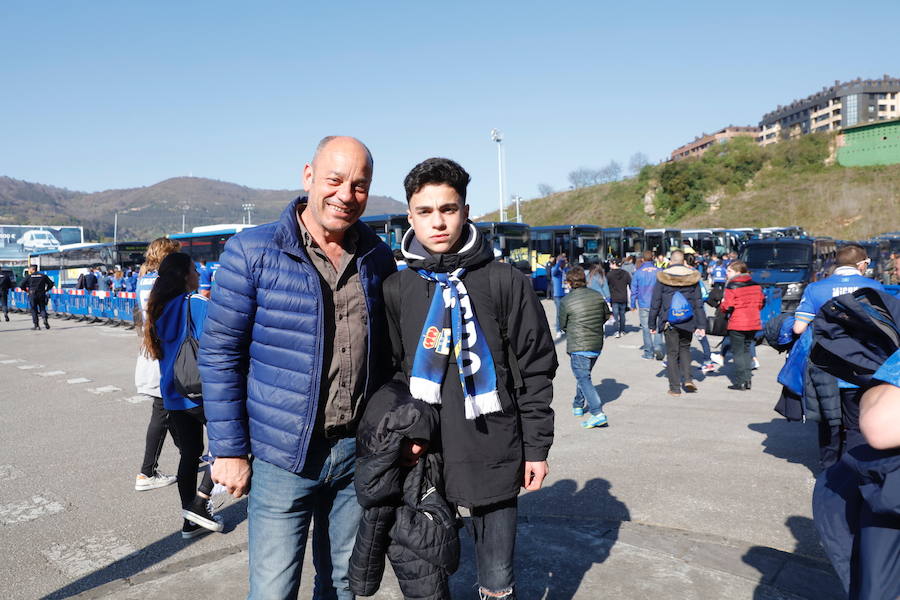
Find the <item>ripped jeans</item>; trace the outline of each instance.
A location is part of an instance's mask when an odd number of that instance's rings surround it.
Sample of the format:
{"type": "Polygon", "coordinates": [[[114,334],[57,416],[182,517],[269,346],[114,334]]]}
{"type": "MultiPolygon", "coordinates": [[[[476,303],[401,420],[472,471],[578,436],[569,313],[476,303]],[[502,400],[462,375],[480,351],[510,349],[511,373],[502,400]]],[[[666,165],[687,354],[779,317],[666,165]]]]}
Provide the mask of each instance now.
{"type": "Polygon", "coordinates": [[[474,540],[478,577],[479,593],[483,599],[515,600],[514,583],[514,556],[517,520],[517,497],[491,505],[471,508],[471,524],[468,530],[474,540]]]}

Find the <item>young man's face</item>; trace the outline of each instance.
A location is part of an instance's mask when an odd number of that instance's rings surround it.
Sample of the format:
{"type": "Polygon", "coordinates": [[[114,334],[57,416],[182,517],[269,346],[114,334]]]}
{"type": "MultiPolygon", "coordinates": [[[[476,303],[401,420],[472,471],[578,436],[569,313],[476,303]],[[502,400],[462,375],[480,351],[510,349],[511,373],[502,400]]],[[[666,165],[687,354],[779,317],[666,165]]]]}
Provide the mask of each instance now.
{"type": "Polygon", "coordinates": [[[419,242],[432,254],[443,254],[457,250],[464,232],[469,208],[455,190],[447,184],[427,184],[411,196],[408,207],[408,221],[412,227],[419,242]]]}

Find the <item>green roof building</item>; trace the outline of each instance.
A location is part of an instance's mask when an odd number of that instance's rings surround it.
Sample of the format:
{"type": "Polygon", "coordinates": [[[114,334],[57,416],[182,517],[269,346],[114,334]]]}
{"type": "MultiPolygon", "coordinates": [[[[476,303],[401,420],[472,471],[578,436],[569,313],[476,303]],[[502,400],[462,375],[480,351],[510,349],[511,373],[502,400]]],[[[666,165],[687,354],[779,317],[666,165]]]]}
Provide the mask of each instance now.
{"type": "Polygon", "coordinates": [[[839,164],[846,167],[884,165],[900,163],[900,119],[877,121],[843,128],[842,134],[839,139],[837,157],[839,164]]]}

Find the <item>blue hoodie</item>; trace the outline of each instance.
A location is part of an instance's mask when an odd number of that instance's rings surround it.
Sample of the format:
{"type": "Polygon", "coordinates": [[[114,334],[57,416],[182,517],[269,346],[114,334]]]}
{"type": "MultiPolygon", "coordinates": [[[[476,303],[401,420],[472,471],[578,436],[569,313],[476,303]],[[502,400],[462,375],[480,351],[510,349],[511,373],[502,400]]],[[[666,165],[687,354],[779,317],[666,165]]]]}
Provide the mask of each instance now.
{"type": "Polygon", "coordinates": [[[632,278],[631,289],[631,303],[633,308],[650,309],[652,300],[653,289],[657,280],[656,273],[660,270],[651,262],[645,262],[635,273],[632,278]]]}
{"type": "Polygon", "coordinates": [[[160,387],[165,410],[184,410],[199,406],[196,402],[182,396],[176,390],[174,382],[174,364],[179,350],[187,335],[187,302],[189,296],[194,338],[199,340],[206,319],[208,300],[199,294],[185,295],[176,297],[168,302],[156,322],[157,333],[160,339],[162,348],[162,357],[160,361],[160,387]]]}

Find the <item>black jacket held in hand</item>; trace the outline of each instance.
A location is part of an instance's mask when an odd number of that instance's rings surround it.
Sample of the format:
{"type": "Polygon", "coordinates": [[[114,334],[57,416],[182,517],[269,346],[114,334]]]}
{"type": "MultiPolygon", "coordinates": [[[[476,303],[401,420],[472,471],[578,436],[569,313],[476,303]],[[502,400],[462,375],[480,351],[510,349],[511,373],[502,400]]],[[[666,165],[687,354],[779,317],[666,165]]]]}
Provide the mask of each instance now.
{"type": "Polygon", "coordinates": [[[492,246],[473,225],[468,233],[478,237],[468,250],[457,254],[431,255],[416,242],[411,229],[404,238],[403,245],[409,267],[386,278],[383,288],[394,362],[405,376],[409,377],[425,320],[435,292],[435,284],[420,277],[415,269],[424,269],[434,272],[451,272],[465,266],[466,272],[462,279],[493,358],[502,412],[484,415],[473,420],[465,419],[464,397],[454,356],[449,359],[441,390],[440,421],[440,447],[443,458],[447,500],[466,507],[483,506],[516,497],[524,480],[524,461],[545,461],[553,441],[554,415],[550,405],[553,393],[552,380],[558,367],[554,344],[546,316],[529,279],[509,264],[494,262],[492,246]],[[516,390],[510,354],[514,354],[523,385],[516,390]],[[503,341],[501,320],[505,326],[509,343],[503,341]]]}
{"type": "Polygon", "coordinates": [[[413,469],[399,465],[402,443],[407,439],[431,440],[438,428],[436,409],[410,396],[404,383],[396,381],[384,385],[369,401],[357,431],[357,461],[354,481],[358,500],[364,509],[350,561],[349,577],[351,590],[361,596],[373,596],[380,588],[385,566],[385,557],[389,558],[404,597],[427,600],[450,600],[448,578],[458,567],[460,553],[457,520],[454,511],[443,498],[440,455],[429,451],[413,469]]]}

